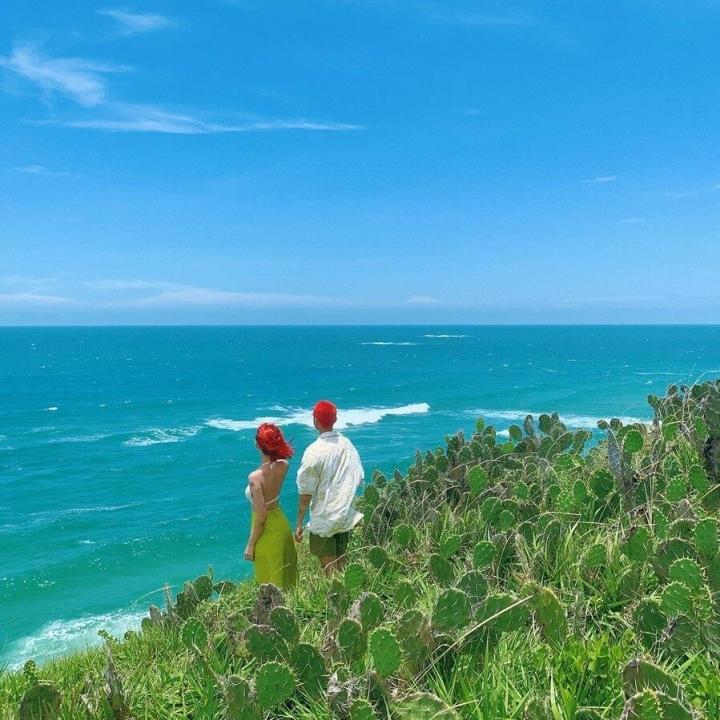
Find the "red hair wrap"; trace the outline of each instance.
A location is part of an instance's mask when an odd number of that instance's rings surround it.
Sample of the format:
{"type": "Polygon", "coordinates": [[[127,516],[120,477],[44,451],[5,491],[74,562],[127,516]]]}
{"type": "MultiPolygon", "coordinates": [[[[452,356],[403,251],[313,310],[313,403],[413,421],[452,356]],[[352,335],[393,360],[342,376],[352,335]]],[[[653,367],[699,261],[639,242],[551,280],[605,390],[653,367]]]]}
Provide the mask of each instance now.
{"type": "Polygon", "coordinates": [[[258,428],[256,434],[256,442],[261,451],[273,461],[280,459],[288,459],[293,456],[294,451],[286,441],[280,428],[276,425],[272,423],[263,423],[258,428]]]}
{"type": "Polygon", "coordinates": [[[332,429],[337,420],[337,408],[332,402],[325,400],[320,400],[315,406],[313,410],[313,416],[320,424],[324,428],[332,429]]]}

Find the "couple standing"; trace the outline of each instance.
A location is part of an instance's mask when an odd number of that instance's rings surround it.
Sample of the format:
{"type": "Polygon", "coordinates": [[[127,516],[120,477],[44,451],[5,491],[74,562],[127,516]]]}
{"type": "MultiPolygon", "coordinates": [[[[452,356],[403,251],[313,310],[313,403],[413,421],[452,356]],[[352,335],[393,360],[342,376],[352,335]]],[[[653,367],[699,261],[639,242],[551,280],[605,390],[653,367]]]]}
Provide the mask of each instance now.
{"type": "Polygon", "coordinates": [[[297,477],[299,500],[297,521],[294,539],[287,519],[279,505],[279,498],[293,452],[279,428],[271,423],[263,423],[256,432],[256,445],[262,456],[262,464],[250,474],[246,496],[253,506],[251,534],[243,557],[254,562],[256,580],[261,583],[272,583],[286,590],[296,585],[298,575],[295,542],[302,543],[304,517],[309,507],[311,518],[308,526],[310,552],[318,557],[326,576],[343,569],[350,532],[363,516],[352,507],[356,492],[364,479],[364,473],[357,450],[347,438],[333,429],[337,421],[337,409],[330,401],[319,401],[313,409],[314,428],[321,434],[305,451],[297,477]]]}

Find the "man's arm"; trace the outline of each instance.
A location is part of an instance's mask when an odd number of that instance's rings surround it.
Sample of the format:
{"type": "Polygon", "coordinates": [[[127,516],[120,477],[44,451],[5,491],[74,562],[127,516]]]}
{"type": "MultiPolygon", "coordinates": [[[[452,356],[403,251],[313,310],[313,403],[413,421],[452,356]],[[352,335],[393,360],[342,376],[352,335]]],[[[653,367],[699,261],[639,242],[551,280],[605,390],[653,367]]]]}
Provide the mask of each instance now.
{"type": "Polygon", "coordinates": [[[297,480],[297,485],[299,496],[298,514],[297,519],[295,535],[295,539],[298,543],[302,541],[303,537],[303,524],[306,513],[314,495],[317,490],[319,480],[315,465],[315,459],[311,451],[306,450],[302,460],[301,466],[298,471],[297,480]]]}
{"type": "Polygon", "coordinates": [[[296,542],[300,543],[303,539],[303,528],[304,518],[308,508],[312,499],[312,495],[301,494],[299,500],[298,512],[295,535],[296,542]]]}

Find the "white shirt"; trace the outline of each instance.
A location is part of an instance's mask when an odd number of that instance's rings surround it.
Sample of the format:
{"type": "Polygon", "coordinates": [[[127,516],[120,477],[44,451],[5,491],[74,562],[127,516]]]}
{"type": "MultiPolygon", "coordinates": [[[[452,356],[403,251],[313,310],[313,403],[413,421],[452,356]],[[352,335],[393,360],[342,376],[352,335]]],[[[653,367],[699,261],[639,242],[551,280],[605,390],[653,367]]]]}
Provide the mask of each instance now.
{"type": "Polygon", "coordinates": [[[364,473],[358,452],[351,442],[344,436],[335,431],[322,433],[305,451],[297,477],[297,485],[300,495],[312,495],[310,507],[311,519],[307,526],[311,533],[326,537],[351,530],[364,516],[353,508],[353,503],[357,490],[364,480],[364,473]]]}

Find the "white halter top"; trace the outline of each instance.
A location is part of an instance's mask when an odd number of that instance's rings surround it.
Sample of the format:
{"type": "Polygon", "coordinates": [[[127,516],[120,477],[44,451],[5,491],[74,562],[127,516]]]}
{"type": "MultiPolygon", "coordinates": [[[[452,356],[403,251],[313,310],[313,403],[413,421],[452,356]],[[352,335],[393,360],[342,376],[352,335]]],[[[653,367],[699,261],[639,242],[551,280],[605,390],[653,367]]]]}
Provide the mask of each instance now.
{"type": "MultiPolygon", "coordinates": [[[[290,465],[286,459],[277,459],[279,460],[268,462],[269,463],[264,463],[259,467],[271,466],[278,462],[280,462],[290,465]]],[[[252,496],[250,490],[249,483],[245,489],[245,495],[248,501],[252,504],[252,496]]],[[[280,494],[273,499],[265,502],[265,506],[271,505],[277,502],[280,498],[280,494]]]]}

